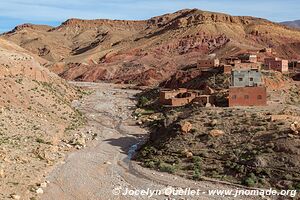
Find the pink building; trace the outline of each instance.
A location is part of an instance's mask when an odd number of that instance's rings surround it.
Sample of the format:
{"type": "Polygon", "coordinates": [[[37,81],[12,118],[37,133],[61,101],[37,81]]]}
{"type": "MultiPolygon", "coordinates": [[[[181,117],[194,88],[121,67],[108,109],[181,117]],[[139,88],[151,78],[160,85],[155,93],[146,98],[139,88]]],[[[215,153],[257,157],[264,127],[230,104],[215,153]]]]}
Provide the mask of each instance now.
{"type": "Polygon", "coordinates": [[[277,58],[265,58],[264,63],[265,69],[269,70],[273,70],[278,71],[284,73],[284,72],[288,72],[289,68],[288,70],[288,60],[284,60],[277,58]]]}

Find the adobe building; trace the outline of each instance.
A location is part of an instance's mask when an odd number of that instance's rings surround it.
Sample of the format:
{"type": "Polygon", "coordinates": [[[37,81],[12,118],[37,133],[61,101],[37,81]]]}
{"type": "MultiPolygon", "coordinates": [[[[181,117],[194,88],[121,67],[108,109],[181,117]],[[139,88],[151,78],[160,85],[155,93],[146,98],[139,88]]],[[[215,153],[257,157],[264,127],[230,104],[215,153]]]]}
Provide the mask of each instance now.
{"type": "Polygon", "coordinates": [[[249,63],[245,62],[245,63],[243,62],[241,63],[236,63],[234,66],[234,70],[250,69],[254,69],[261,70],[261,67],[262,63],[256,62],[255,63],[247,62],[249,63]]]}
{"type": "Polygon", "coordinates": [[[209,59],[207,60],[198,60],[197,64],[197,68],[214,68],[219,66],[220,64],[220,63],[219,59],[209,59]]]}
{"type": "Polygon", "coordinates": [[[229,90],[229,107],[240,106],[266,106],[267,104],[267,96],[266,87],[262,86],[259,86],[255,87],[231,87],[229,90]]]}
{"type": "Polygon", "coordinates": [[[242,54],[238,56],[242,63],[257,63],[258,60],[257,55],[251,54],[242,54]]]}
{"type": "Polygon", "coordinates": [[[263,48],[265,49],[261,49],[260,52],[265,53],[272,54],[272,48],[263,48]]]}
{"type": "Polygon", "coordinates": [[[230,65],[224,64],[226,65],[222,65],[223,73],[226,74],[231,74],[233,68],[232,65],[230,65]]]}
{"type": "Polygon", "coordinates": [[[161,90],[160,92],[160,96],[159,101],[161,105],[170,106],[174,107],[183,106],[195,102],[203,104],[201,105],[206,105],[207,103],[214,104],[214,102],[215,98],[208,94],[204,95],[203,93],[205,93],[208,91],[201,91],[203,92],[197,91],[189,91],[185,88],[181,88],[177,90],[161,90]]]}
{"type": "Polygon", "coordinates": [[[266,106],[267,104],[267,91],[265,86],[263,86],[262,77],[261,72],[258,70],[251,69],[247,70],[240,70],[232,71],[231,83],[231,87],[229,89],[229,107],[240,106],[266,106]]]}
{"type": "Polygon", "coordinates": [[[271,70],[278,71],[284,73],[288,72],[289,71],[288,64],[288,60],[284,60],[277,58],[265,58],[264,62],[264,66],[266,70],[271,70]]]}
{"type": "Polygon", "coordinates": [[[180,88],[176,90],[161,90],[160,93],[160,100],[162,100],[162,101],[166,99],[168,99],[175,98],[178,94],[182,93],[186,93],[188,90],[185,88],[180,88]]]}
{"type": "Polygon", "coordinates": [[[201,95],[201,93],[194,92],[190,92],[186,89],[184,88],[180,88],[177,90],[164,90],[160,91],[160,96],[159,100],[160,104],[164,105],[175,106],[173,107],[179,106],[183,106],[188,104],[191,103],[194,98],[201,95]]]}
{"type": "Polygon", "coordinates": [[[272,48],[265,48],[265,50],[264,48],[265,52],[271,54],[272,52],[272,48]]]}
{"type": "Polygon", "coordinates": [[[232,71],[237,70],[245,70],[252,69],[261,70],[262,63],[258,62],[254,63],[246,62],[248,63],[241,62],[237,62],[234,64],[226,64],[222,65],[223,73],[226,74],[231,74],[232,71]]]}
{"type": "Polygon", "coordinates": [[[241,60],[237,57],[227,57],[229,58],[225,58],[225,64],[228,65],[232,65],[232,66],[238,63],[241,63],[241,60]]]}
{"type": "Polygon", "coordinates": [[[249,87],[258,86],[263,84],[262,80],[262,76],[260,71],[256,69],[250,69],[248,70],[236,70],[232,71],[231,84],[231,86],[236,87],[249,87]]]}

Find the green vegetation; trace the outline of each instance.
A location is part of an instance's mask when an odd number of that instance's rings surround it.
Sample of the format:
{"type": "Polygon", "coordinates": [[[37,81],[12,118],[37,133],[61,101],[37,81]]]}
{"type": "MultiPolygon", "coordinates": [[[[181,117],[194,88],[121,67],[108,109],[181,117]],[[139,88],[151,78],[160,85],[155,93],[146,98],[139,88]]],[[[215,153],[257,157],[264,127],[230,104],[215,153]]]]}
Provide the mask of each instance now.
{"type": "Polygon", "coordinates": [[[193,175],[193,179],[196,180],[200,180],[201,178],[201,174],[199,169],[195,169],[193,175]]]}
{"type": "Polygon", "coordinates": [[[193,175],[193,179],[196,180],[200,180],[201,178],[201,164],[202,158],[198,156],[194,156],[192,160],[193,162],[193,168],[194,170],[193,175]]]}
{"type": "Polygon", "coordinates": [[[159,169],[160,171],[169,173],[174,174],[176,171],[176,166],[174,165],[169,164],[162,162],[161,164],[160,162],[159,169]]]}
{"type": "Polygon", "coordinates": [[[249,177],[246,177],[243,183],[243,184],[247,186],[252,187],[256,186],[257,182],[258,182],[258,180],[255,174],[253,173],[251,173],[247,176],[249,177]]]}
{"type": "Polygon", "coordinates": [[[138,105],[136,105],[140,108],[144,107],[149,103],[149,99],[147,97],[141,96],[143,97],[140,97],[138,101],[138,105]]]}

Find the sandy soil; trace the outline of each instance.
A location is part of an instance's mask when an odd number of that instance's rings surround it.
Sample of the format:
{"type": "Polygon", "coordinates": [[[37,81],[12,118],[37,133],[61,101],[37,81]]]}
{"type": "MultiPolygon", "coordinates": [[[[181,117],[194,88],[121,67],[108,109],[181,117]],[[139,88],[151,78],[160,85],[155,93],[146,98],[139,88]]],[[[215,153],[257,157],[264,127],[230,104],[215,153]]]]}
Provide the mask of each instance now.
{"type": "MultiPolygon", "coordinates": [[[[86,148],[69,154],[65,161],[59,165],[47,178],[50,183],[44,191],[41,199],[48,200],[58,199],[63,200],[76,199],[80,200],[93,199],[170,199],[199,199],[203,200],[208,199],[236,199],[232,197],[209,196],[202,193],[201,196],[193,197],[181,197],[161,195],[150,198],[143,196],[125,196],[113,194],[113,189],[118,188],[123,192],[125,188],[134,189],[157,189],[162,190],[170,187],[179,188],[185,188],[189,187],[203,191],[210,189],[236,189],[232,186],[224,185],[206,181],[196,182],[168,174],[156,172],[141,167],[128,159],[128,152],[132,149],[132,145],[142,142],[148,132],[136,126],[131,116],[135,104],[133,95],[140,91],[123,89],[115,85],[107,84],[83,83],[76,83],[76,85],[87,87],[96,90],[93,94],[87,97],[78,104],[80,110],[86,114],[90,131],[97,135],[95,140],[91,141],[86,148]]],[[[238,199],[250,199],[252,198],[240,197],[238,199]]]]}

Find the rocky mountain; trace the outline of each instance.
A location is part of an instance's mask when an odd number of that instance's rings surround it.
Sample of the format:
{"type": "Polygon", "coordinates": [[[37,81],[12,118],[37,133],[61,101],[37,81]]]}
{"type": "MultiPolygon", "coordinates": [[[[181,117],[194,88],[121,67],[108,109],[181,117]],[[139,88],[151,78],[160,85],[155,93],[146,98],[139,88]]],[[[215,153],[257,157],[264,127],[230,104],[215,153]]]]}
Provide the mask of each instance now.
{"type": "Polygon", "coordinates": [[[177,70],[194,63],[200,58],[209,56],[225,57],[247,51],[257,51],[265,47],[272,47],[279,57],[294,59],[300,59],[300,31],[275,23],[260,18],[231,16],[226,14],[202,11],[195,9],[189,10],[187,9],[141,21],[103,20],[88,20],[72,19],[68,20],[57,27],[39,26],[28,24],[22,25],[9,32],[2,35],[1,37],[14,42],[33,53],[48,61],[48,68],[67,80],[97,81],[101,80],[114,82],[137,83],[144,85],[156,84],[174,74],[177,70]]]}
{"type": "Polygon", "coordinates": [[[65,137],[65,131],[74,124],[80,123],[80,117],[77,111],[71,107],[71,101],[78,96],[77,91],[65,81],[40,65],[48,62],[11,42],[0,39],[0,116],[1,120],[0,125],[0,191],[1,189],[0,199],[6,199],[16,193],[22,194],[22,199],[31,199],[35,193],[28,193],[29,189],[35,191],[35,188],[27,188],[36,185],[50,166],[62,156],[61,152],[64,148],[60,146],[61,139],[65,137]]]}
{"type": "Polygon", "coordinates": [[[283,22],[281,23],[290,27],[299,29],[300,27],[300,20],[296,20],[294,21],[289,21],[283,22]]]}

